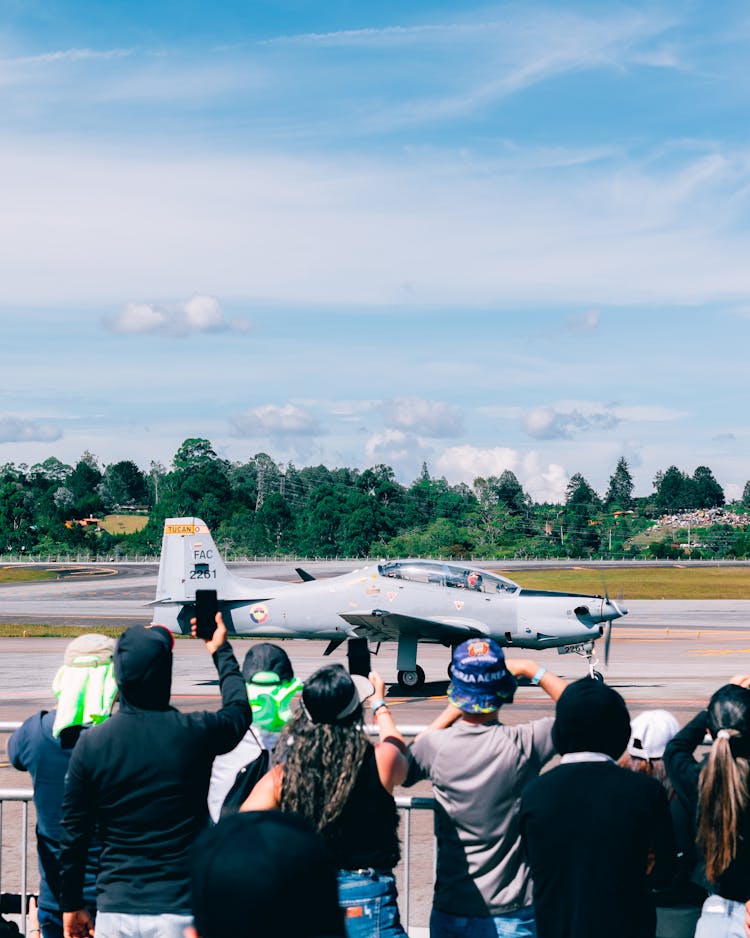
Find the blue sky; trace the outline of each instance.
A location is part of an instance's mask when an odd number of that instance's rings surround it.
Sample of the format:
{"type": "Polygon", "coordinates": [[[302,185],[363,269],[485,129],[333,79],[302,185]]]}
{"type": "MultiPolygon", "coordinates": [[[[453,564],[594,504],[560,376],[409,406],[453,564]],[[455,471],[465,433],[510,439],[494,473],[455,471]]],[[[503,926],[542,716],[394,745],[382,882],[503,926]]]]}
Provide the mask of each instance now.
{"type": "Polygon", "coordinates": [[[51,454],[73,462],[88,448],[104,463],[127,458],[168,463],[183,438],[204,435],[230,460],[244,460],[263,450],[282,463],[360,466],[386,462],[408,483],[426,460],[432,473],[456,482],[512,469],[536,499],[559,498],[571,473],[582,472],[602,493],[620,455],[627,456],[640,494],[648,494],[657,469],[709,465],[732,498],[750,477],[750,440],[745,393],[750,304],[750,14],[741,3],[549,4],[231,2],[227,3],[5,0],[0,17],[0,461],[33,463],[51,454]]]}

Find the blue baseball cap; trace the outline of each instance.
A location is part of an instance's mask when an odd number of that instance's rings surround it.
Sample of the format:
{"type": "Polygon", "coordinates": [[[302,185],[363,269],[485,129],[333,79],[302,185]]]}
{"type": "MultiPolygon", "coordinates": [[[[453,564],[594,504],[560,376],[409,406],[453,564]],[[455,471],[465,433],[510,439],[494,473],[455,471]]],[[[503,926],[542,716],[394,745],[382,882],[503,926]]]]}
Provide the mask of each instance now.
{"type": "Polygon", "coordinates": [[[506,669],[503,651],[497,643],[488,639],[471,639],[458,646],[453,652],[451,681],[446,695],[453,705],[468,713],[489,713],[496,710],[505,703],[512,703],[517,684],[515,677],[506,669]]]}

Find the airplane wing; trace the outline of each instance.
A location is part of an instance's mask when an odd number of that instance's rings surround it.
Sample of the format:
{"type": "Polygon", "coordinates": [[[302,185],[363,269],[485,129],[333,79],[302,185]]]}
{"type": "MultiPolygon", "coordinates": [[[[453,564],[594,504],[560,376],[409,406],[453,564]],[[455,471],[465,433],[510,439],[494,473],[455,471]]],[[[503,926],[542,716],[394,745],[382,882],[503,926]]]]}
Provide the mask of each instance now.
{"type": "Polygon", "coordinates": [[[341,618],[356,628],[357,635],[376,641],[397,640],[400,635],[415,635],[419,638],[440,641],[454,642],[467,639],[474,635],[486,635],[488,631],[486,624],[478,620],[462,617],[437,617],[429,619],[376,610],[357,612],[341,613],[341,618]]]}

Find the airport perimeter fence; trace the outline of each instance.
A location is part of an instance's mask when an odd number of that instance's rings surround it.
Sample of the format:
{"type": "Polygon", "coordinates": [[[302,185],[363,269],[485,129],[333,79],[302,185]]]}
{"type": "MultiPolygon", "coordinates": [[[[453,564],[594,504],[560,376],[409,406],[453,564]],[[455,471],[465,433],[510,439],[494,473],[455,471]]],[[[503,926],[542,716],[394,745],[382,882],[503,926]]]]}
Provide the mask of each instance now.
{"type": "MultiPolygon", "coordinates": [[[[451,557],[431,555],[428,559],[438,562],[460,564],[490,564],[502,566],[531,563],[542,566],[556,566],[561,563],[580,564],[644,566],[661,566],[672,561],[624,555],[606,558],[589,556],[583,557],[560,556],[556,557],[536,557],[532,555],[515,555],[511,557],[451,557]]],[[[85,553],[68,554],[56,553],[27,554],[23,553],[0,553],[0,565],[60,565],[81,564],[122,565],[159,564],[160,555],[143,554],[125,555],[96,555],[85,553]]],[[[303,565],[313,563],[330,563],[354,567],[368,563],[382,562],[383,557],[314,557],[243,555],[221,553],[227,565],[259,563],[303,565]]],[[[679,557],[679,564],[689,566],[727,566],[750,565],[750,560],[739,558],[703,558],[679,557]]]]}
{"type": "MultiPolygon", "coordinates": [[[[395,802],[402,819],[401,835],[402,857],[396,871],[402,919],[409,926],[413,909],[416,903],[425,917],[430,906],[435,875],[436,847],[433,824],[426,830],[423,823],[418,831],[412,816],[415,812],[434,812],[434,798],[420,796],[397,796],[395,802]],[[431,841],[431,852],[428,856],[423,848],[426,841],[431,841]]],[[[36,892],[36,841],[32,825],[35,821],[32,788],[0,788],[0,892],[6,896],[26,896],[36,892]]],[[[20,722],[0,720],[0,734],[10,733],[21,726],[20,722]]],[[[21,902],[19,920],[21,933],[26,934],[26,903],[21,902]]],[[[409,725],[402,729],[404,736],[414,736],[426,727],[409,725]]],[[[367,727],[368,735],[375,735],[372,728],[367,727]]]]}

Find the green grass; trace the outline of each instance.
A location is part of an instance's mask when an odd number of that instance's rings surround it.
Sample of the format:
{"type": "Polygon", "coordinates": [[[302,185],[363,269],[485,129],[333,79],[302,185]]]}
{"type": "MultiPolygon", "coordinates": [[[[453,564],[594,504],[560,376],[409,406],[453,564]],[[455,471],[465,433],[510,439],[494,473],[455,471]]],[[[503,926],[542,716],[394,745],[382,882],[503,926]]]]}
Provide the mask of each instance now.
{"type": "Polygon", "coordinates": [[[26,567],[20,567],[11,566],[7,567],[0,567],[0,583],[9,583],[24,582],[46,580],[53,580],[58,578],[58,574],[55,570],[26,567]]]}
{"type": "Polygon", "coordinates": [[[26,637],[33,638],[65,638],[71,640],[78,634],[95,632],[107,636],[117,638],[124,631],[124,627],[100,626],[67,626],[40,624],[36,623],[31,624],[15,623],[0,623],[0,638],[22,638],[26,637]]]}
{"type": "Polygon", "coordinates": [[[131,534],[141,530],[145,527],[149,519],[148,515],[118,514],[111,514],[104,517],[101,521],[100,527],[112,535],[118,535],[131,534]]]}
{"type": "Polygon", "coordinates": [[[595,569],[582,567],[566,570],[498,571],[526,588],[567,591],[589,594],[602,594],[607,590],[610,596],[636,599],[750,599],[750,567],[730,567],[670,568],[666,567],[595,569]]]}

